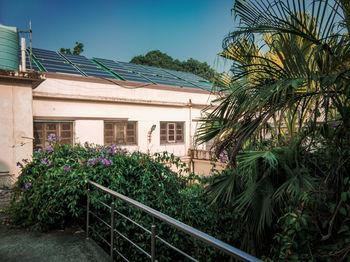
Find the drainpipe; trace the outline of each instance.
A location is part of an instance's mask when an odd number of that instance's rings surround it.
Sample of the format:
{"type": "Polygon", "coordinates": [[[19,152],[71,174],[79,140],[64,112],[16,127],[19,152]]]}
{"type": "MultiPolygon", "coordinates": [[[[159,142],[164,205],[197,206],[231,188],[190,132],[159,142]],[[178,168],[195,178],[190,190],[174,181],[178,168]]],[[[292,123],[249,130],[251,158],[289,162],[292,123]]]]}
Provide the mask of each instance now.
{"type": "Polygon", "coordinates": [[[22,72],[26,72],[26,56],[25,52],[26,48],[25,42],[25,38],[22,37],[21,40],[21,70],[22,72]]]}

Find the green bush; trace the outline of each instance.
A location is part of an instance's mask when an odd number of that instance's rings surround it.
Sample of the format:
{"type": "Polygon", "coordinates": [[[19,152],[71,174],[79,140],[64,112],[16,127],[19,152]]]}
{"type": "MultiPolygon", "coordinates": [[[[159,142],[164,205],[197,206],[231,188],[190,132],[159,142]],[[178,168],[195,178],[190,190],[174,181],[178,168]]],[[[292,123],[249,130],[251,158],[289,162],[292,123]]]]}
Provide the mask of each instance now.
{"type": "MultiPolygon", "coordinates": [[[[34,230],[47,230],[67,227],[73,223],[80,223],[82,227],[86,214],[86,207],[87,179],[91,180],[140,202],[233,245],[238,238],[235,222],[235,216],[230,208],[221,209],[214,206],[209,207],[206,199],[201,195],[202,187],[193,175],[185,176],[186,168],[175,156],[164,153],[151,156],[137,152],[131,154],[113,146],[109,147],[86,145],[69,146],[52,143],[48,148],[35,152],[32,161],[26,163],[14,187],[14,192],[9,211],[12,226],[28,228],[34,230]],[[176,174],[163,162],[177,166],[179,170],[176,174]]],[[[185,235],[178,230],[156,220],[156,234],[183,250],[205,261],[216,261],[222,258],[223,254],[185,235]]],[[[150,235],[142,231],[125,219],[117,215],[115,221],[115,225],[118,230],[146,250],[150,252],[150,235]]],[[[91,210],[104,219],[109,223],[110,213],[103,205],[99,204],[97,199],[110,205],[111,201],[110,196],[90,186],[91,210]]],[[[152,223],[152,217],[117,199],[116,204],[117,210],[148,229],[152,223]]],[[[118,250],[134,261],[138,260],[143,261],[145,257],[127,242],[119,237],[117,241],[118,250]]],[[[157,240],[157,249],[158,259],[162,261],[174,260],[180,260],[184,257],[172,251],[157,240]]],[[[102,223],[91,216],[91,223],[95,230],[106,239],[110,238],[109,229],[102,223]]],[[[99,240],[96,234],[92,233],[94,239],[99,240]]]]}

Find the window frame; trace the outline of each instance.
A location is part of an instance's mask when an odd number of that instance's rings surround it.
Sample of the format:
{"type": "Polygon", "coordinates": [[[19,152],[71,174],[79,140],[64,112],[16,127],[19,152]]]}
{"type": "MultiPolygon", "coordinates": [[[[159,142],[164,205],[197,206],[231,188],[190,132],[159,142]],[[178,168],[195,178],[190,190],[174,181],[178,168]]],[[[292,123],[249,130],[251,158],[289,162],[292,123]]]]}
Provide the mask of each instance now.
{"type": "MultiPolygon", "coordinates": [[[[137,146],[138,144],[138,122],[136,121],[124,121],[126,120],[119,121],[115,121],[105,120],[104,123],[104,135],[103,133],[104,139],[104,144],[105,146],[109,146],[115,144],[115,145],[130,146],[137,146]],[[134,142],[128,142],[128,137],[132,137],[128,134],[128,124],[133,124],[133,129],[134,134],[133,138],[134,142]],[[106,124],[112,124],[112,132],[113,132],[112,136],[111,135],[107,136],[106,135],[108,128],[106,131],[106,124]],[[124,130],[123,131],[123,136],[118,136],[118,128],[121,128],[121,126],[124,130]],[[112,138],[112,142],[111,143],[107,143],[107,137],[113,137],[112,138]],[[123,139],[124,141],[123,143],[119,142],[118,139],[123,139]],[[120,125],[119,127],[117,126],[120,125]]],[[[131,130],[130,128],[129,131],[131,130]]]]}
{"type": "Polygon", "coordinates": [[[165,145],[184,144],[185,142],[185,121],[160,121],[160,145],[165,145]],[[164,131],[163,125],[165,125],[166,126],[165,131],[166,140],[162,139],[163,136],[164,138],[164,132],[162,135],[162,131],[164,131]],[[176,137],[181,136],[183,136],[181,140],[176,137]],[[181,124],[181,128],[178,128],[178,124],[181,124]],[[169,128],[169,127],[173,125],[173,128],[169,128]],[[173,132],[169,132],[173,130],[175,131],[173,132]],[[181,130],[179,134],[178,131],[181,130]],[[170,138],[173,137],[173,139],[170,138]]]}
{"type": "Polygon", "coordinates": [[[75,142],[74,129],[75,128],[73,120],[49,120],[51,119],[43,120],[35,120],[34,118],[33,123],[33,148],[35,149],[40,148],[44,148],[48,146],[48,135],[50,131],[45,127],[49,124],[54,124],[52,123],[58,124],[56,129],[54,132],[52,129],[52,133],[55,133],[59,135],[55,135],[60,139],[56,142],[63,144],[67,144],[68,143],[61,143],[60,140],[70,140],[70,144],[67,145],[69,145],[74,146],[75,142]],[[39,130],[35,130],[35,127],[36,123],[42,123],[43,125],[43,130],[40,131],[44,134],[43,135],[41,139],[43,139],[43,143],[37,144],[36,141],[36,134],[39,130]],[[61,136],[62,132],[70,132],[70,138],[66,139],[62,139],[61,136]],[[66,123],[70,123],[70,129],[68,130],[64,130],[62,126],[62,125],[66,123]]]}

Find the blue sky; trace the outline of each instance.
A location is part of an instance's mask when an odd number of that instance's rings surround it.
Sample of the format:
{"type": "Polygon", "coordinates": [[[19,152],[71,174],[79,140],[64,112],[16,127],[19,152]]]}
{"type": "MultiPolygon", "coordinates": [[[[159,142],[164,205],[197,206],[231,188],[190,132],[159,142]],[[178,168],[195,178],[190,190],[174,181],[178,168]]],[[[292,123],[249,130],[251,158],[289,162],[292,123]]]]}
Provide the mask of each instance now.
{"type": "Polygon", "coordinates": [[[58,51],[60,47],[73,48],[75,41],[83,42],[84,46],[83,56],[106,58],[127,62],[135,55],[145,54],[149,51],[158,49],[179,60],[186,60],[191,57],[209,64],[221,72],[223,63],[216,59],[216,54],[221,51],[221,46],[224,36],[234,29],[233,17],[230,12],[233,5],[233,0],[147,0],[103,0],[68,1],[44,0],[0,0],[0,24],[17,27],[21,30],[27,30],[30,19],[32,23],[32,42],[34,47],[58,51]]]}

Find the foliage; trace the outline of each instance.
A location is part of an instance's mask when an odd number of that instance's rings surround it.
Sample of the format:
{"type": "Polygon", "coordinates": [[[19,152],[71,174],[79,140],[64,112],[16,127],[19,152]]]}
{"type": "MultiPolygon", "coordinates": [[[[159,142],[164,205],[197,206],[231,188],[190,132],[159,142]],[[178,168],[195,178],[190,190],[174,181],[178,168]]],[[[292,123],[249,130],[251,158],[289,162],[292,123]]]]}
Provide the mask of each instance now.
{"type": "Polygon", "coordinates": [[[213,178],[205,191],[213,204],[222,206],[231,205],[240,215],[239,223],[248,225],[242,232],[242,248],[258,255],[269,261],[343,261],[349,256],[350,248],[349,210],[350,206],[348,181],[350,177],[350,98],[349,94],[350,80],[350,66],[349,7],[348,1],[296,1],[292,0],[246,1],[236,0],[233,11],[241,24],[224,39],[222,56],[232,62],[231,74],[216,102],[217,108],[208,111],[198,134],[199,143],[216,138],[216,155],[226,150],[229,158],[228,169],[213,178]]]}
{"type": "Polygon", "coordinates": [[[83,44],[79,42],[75,42],[76,46],[73,48],[73,52],[69,49],[71,48],[60,48],[60,52],[63,53],[77,55],[81,54],[84,50],[83,47],[84,49],[84,44],[83,44]]]}
{"type": "MultiPolygon", "coordinates": [[[[12,227],[24,227],[34,230],[47,230],[61,228],[77,223],[84,224],[81,220],[86,217],[86,180],[89,179],[138,201],[231,244],[237,244],[237,233],[225,234],[228,230],[233,232],[235,225],[235,216],[231,209],[221,209],[217,207],[208,207],[205,198],[201,197],[202,185],[195,181],[195,177],[185,175],[186,167],[175,157],[166,153],[158,154],[151,156],[137,152],[130,154],[116,146],[108,147],[87,145],[83,146],[77,145],[73,147],[56,143],[54,137],[50,137],[51,144],[47,148],[35,152],[32,161],[26,163],[14,187],[14,192],[9,211],[12,227]],[[169,165],[173,165],[180,170],[176,173],[170,170],[169,165]],[[217,217],[218,212],[223,215],[217,217]]],[[[156,220],[156,231],[159,236],[185,251],[206,261],[217,261],[223,259],[223,254],[189,237],[172,227],[156,220]]],[[[118,230],[149,251],[150,247],[150,235],[142,231],[128,221],[116,215],[115,225],[118,230]]],[[[97,200],[110,204],[111,198],[90,185],[91,210],[109,223],[110,211],[100,204],[97,200]]],[[[129,217],[146,228],[150,229],[152,218],[120,200],[116,200],[116,210],[129,217]]],[[[144,261],[144,256],[126,241],[118,237],[118,250],[135,261],[144,261]]],[[[157,241],[157,252],[159,261],[167,261],[171,258],[180,261],[182,257],[157,241]]],[[[105,225],[91,215],[89,220],[96,231],[106,239],[110,238],[109,231],[105,225]]],[[[96,234],[92,233],[95,240],[100,240],[96,234]]]]}
{"type": "Polygon", "coordinates": [[[206,79],[209,81],[213,81],[216,73],[206,62],[203,63],[190,57],[187,61],[182,62],[177,59],[174,60],[172,57],[158,50],[154,50],[149,52],[145,55],[139,55],[132,58],[130,62],[133,63],[147,65],[156,67],[169,69],[193,73],[206,79]]]}

